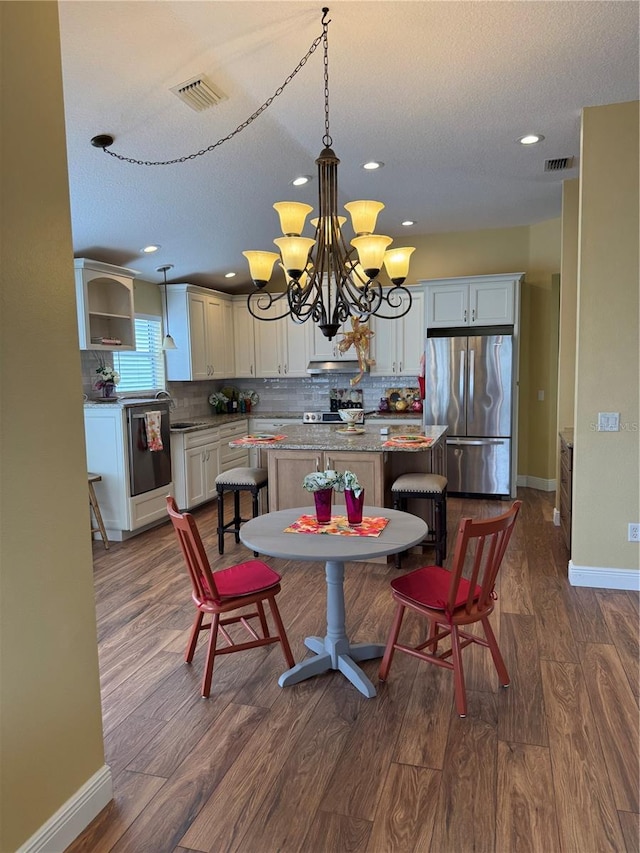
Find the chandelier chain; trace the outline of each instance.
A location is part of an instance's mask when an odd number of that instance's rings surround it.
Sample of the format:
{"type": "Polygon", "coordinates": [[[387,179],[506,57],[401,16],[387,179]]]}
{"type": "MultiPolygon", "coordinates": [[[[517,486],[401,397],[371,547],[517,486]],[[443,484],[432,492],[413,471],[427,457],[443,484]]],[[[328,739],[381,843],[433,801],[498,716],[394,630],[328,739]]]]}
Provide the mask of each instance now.
{"type": "Polygon", "coordinates": [[[331,21],[325,21],[323,17],[323,54],[324,76],[324,101],[325,123],[325,133],[323,139],[323,143],[325,147],[332,147],[332,138],[330,134],[329,113],[329,84],[328,61],[328,23],[331,21]]]}
{"type": "Polygon", "coordinates": [[[254,113],[231,132],[206,148],[194,153],[169,160],[159,161],[140,160],[122,155],[103,147],[104,152],[115,158],[135,165],[152,166],[166,166],[186,162],[208,153],[234,137],[247,127],[269,107],[275,98],[279,96],[302,68],[317,49],[320,43],[324,40],[325,118],[326,137],[330,140],[327,144],[331,144],[329,133],[328,102],[328,59],[327,55],[328,47],[327,33],[328,23],[323,21],[323,33],[315,38],[306,54],[276,90],[254,113]]]}

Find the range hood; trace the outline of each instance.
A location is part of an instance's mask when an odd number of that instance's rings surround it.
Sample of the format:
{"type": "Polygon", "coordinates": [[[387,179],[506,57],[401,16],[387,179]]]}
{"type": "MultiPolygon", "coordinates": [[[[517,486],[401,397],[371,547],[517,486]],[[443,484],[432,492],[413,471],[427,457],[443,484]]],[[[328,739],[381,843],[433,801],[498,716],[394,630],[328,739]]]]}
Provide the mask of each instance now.
{"type": "Polygon", "coordinates": [[[312,375],[325,374],[356,374],[360,372],[360,368],[358,360],[354,359],[347,360],[337,359],[335,360],[314,360],[310,361],[307,367],[307,373],[312,375]]]}

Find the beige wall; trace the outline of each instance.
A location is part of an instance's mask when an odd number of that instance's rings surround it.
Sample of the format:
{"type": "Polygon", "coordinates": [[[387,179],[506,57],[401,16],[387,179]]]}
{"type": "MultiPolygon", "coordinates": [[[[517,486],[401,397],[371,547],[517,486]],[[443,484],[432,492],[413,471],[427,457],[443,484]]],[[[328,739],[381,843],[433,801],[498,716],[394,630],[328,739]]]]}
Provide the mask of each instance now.
{"type": "Polygon", "coordinates": [[[0,666],[0,851],[15,851],[104,764],[99,686],[83,423],[59,49],[57,4],[49,2],[0,3],[0,44],[2,59],[1,139],[3,159],[1,207],[2,241],[0,339],[0,454],[2,470],[0,481],[0,640],[2,651],[0,666]]]}
{"type": "Polygon", "coordinates": [[[531,477],[546,480],[555,478],[556,453],[555,428],[556,421],[559,290],[558,280],[553,278],[560,273],[561,224],[559,218],[531,226],[526,281],[526,305],[523,314],[523,335],[526,339],[523,358],[525,376],[521,376],[520,398],[522,423],[526,423],[526,439],[523,450],[527,456],[520,455],[522,466],[519,470],[531,477]],[[544,399],[537,399],[541,391],[544,399]]]}
{"type": "Polygon", "coordinates": [[[578,291],[572,561],[576,566],[639,569],[639,544],[627,542],[627,523],[640,521],[639,480],[639,270],[638,247],[639,224],[638,155],[639,149],[638,102],[632,102],[583,110],[579,212],[578,291]],[[596,432],[597,412],[620,412],[621,428],[620,432],[596,432]]]}
{"type": "Polygon", "coordinates": [[[163,288],[159,287],[157,284],[140,279],[134,280],[134,309],[135,313],[159,316],[163,316],[163,288]]]}
{"type": "MultiPolygon", "coordinates": [[[[574,413],[576,351],[577,284],[579,181],[575,179],[563,183],[562,212],[562,242],[559,338],[557,416],[556,433],[569,428],[573,429],[574,413]]],[[[556,493],[556,509],[560,508],[559,486],[560,482],[560,460],[558,443],[556,467],[557,486],[556,493]]]]}

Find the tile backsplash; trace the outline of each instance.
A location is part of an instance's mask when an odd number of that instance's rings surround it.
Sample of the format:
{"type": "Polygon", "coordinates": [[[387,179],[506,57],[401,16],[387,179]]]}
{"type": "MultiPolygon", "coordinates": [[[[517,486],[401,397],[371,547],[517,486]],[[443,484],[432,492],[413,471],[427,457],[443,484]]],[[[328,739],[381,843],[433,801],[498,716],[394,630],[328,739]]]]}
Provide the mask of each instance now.
{"type": "MultiPolygon", "coordinates": [[[[330,393],[333,388],[349,388],[349,375],[320,376],[314,375],[306,378],[241,379],[213,382],[167,382],[167,388],[175,402],[175,416],[186,419],[213,413],[207,397],[214,391],[219,391],[222,387],[231,385],[242,391],[254,390],[261,399],[252,409],[252,414],[290,411],[297,414],[306,411],[328,411],[330,407],[330,393]]],[[[377,410],[387,388],[391,386],[417,384],[416,377],[403,377],[401,381],[396,377],[373,376],[366,374],[356,387],[363,392],[364,410],[377,410]]]]}
{"type": "MultiPolygon", "coordinates": [[[[232,385],[242,391],[254,390],[260,396],[260,402],[252,409],[252,413],[285,412],[290,411],[297,414],[306,411],[328,411],[330,407],[330,393],[332,389],[349,387],[349,375],[316,375],[303,378],[241,379],[206,382],[167,382],[167,388],[174,402],[173,419],[189,419],[213,414],[208,399],[209,395],[225,386],[232,385]]],[[[355,388],[362,390],[365,410],[376,410],[388,386],[412,386],[417,384],[416,377],[373,376],[366,373],[355,388]]],[[[95,370],[98,364],[96,354],[91,351],[81,351],[83,393],[90,397],[98,396],[93,387],[96,377],[95,370]]],[[[101,353],[107,362],[111,362],[111,353],[101,353]]]]}

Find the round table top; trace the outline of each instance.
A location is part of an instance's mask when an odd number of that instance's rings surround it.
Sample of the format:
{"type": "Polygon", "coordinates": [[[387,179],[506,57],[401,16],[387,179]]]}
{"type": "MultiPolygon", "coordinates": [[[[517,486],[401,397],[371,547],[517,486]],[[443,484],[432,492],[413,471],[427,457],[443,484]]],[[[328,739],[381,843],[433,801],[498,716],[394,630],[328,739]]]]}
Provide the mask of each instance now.
{"type": "Polygon", "coordinates": [[[244,523],[240,530],[240,538],[244,545],[257,552],[279,558],[309,561],[332,560],[346,561],[371,559],[375,557],[397,553],[421,542],[428,534],[428,527],[421,518],[402,511],[364,505],[362,515],[388,518],[389,522],[378,537],[372,537],[325,534],[287,533],[283,531],[302,515],[315,515],[315,508],[307,506],[266,513],[244,523]]]}

